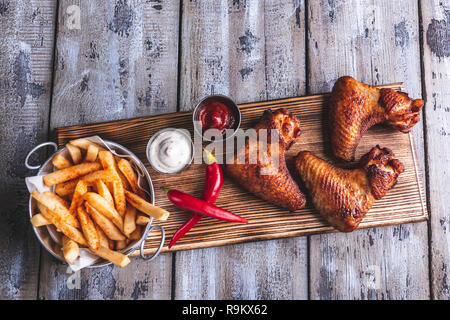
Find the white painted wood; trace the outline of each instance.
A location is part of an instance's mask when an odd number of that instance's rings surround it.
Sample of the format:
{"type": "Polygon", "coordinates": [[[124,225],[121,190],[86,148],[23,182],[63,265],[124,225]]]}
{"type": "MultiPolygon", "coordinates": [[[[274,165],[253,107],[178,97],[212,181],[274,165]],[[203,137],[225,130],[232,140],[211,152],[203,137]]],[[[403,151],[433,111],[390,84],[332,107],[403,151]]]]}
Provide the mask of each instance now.
{"type": "Polygon", "coordinates": [[[450,281],[449,277],[450,269],[450,192],[448,186],[450,175],[450,81],[450,3],[443,1],[421,1],[421,10],[423,25],[423,74],[425,93],[427,104],[425,111],[426,138],[429,202],[431,213],[430,221],[431,243],[431,286],[433,299],[450,299],[450,281]]]}
{"type": "MultiPolygon", "coordinates": [[[[419,35],[418,10],[417,3],[409,1],[322,1],[309,2],[308,13],[308,59],[308,93],[314,93],[330,91],[336,79],[341,76],[350,75],[361,81],[371,84],[398,82],[405,82],[407,90],[412,97],[421,97],[419,35]]],[[[349,234],[340,233],[314,236],[310,237],[310,298],[316,299],[429,299],[428,246],[427,223],[418,223],[365,230],[357,230],[349,234]]],[[[414,130],[419,155],[424,154],[420,124],[414,130]]]]}

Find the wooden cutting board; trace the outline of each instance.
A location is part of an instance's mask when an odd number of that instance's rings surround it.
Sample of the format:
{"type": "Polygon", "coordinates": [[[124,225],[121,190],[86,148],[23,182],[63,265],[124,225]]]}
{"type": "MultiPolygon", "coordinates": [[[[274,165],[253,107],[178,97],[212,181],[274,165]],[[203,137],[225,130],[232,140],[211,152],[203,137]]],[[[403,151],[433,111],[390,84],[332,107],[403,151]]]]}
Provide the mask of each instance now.
{"type": "MultiPolygon", "coordinates": [[[[216,204],[247,219],[250,223],[244,224],[224,222],[207,217],[203,218],[195,227],[172,247],[171,251],[210,247],[250,241],[273,239],[332,232],[337,232],[315,211],[309,200],[306,207],[293,213],[275,206],[249,193],[225,177],[224,185],[216,204]]],[[[137,155],[147,167],[155,187],[156,204],[172,213],[166,222],[155,222],[162,225],[166,232],[166,240],[162,252],[168,251],[167,246],[174,232],[190,217],[191,213],[182,211],[171,204],[160,187],[163,186],[184,191],[198,197],[202,195],[204,184],[205,164],[193,164],[181,174],[173,175],[160,174],[151,168],[146,158],[145,152],[148,139],[158,130],[168,127],[189,129],[193,138],[192,112],[175,113],[85,125],[57,128],[55,133],[60,147],[72,139],[94,135],[116,142],[128,148],[137,155]]],[[[376,145],[391,148],[397,157],[405,166],[405,172],[400,175],[397,185],[382,199],[377,201],[358,228],[376,227],[422,221],[426,220],[428,216],[421,176],[419,169],[412,134],[404,134],[382,126],[375,126],[364,135],[357,149],[356,160],[376,145]]],[[[297,143],[292,146],[286,154],[286,159],[289,167],[299,151],[308,150],[321,157],[335,163],[329,152],[330,148],[326,124],[329,94],[315,95],[239,105],[242,115],[242,130],[251,127],[258,121],[264,110],[283,107],[294,113],[300,119],[302,133],[297,143]]],[[[159,233],[150,233],[145,245],[145,253],[153,253],[159,245],[159,233]]],[[[403,91],[403,84],[398,83],[380,86],[403,91]]]]}

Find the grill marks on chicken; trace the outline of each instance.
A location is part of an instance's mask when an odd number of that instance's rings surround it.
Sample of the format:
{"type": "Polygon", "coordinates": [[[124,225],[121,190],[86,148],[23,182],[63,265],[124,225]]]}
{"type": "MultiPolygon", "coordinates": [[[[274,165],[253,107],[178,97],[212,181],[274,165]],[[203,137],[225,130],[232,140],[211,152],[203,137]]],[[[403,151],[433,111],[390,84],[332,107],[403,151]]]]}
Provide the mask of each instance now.
{"type": "Polygon", "coordinates": [[[297,184],[291,176],[286,166],[285,157],[285,151],[293,144],[300,134],[300,123],[297,117],[286,109],[282,108],[273,112],[270,110],[266,110],[258,124],[254,128],[259,139],[248,139],[243,147],[234,156],[233,162],[226,165],[226,172],[229,176],[243,187],[257,196],[276,205],[287,209],[293,211],[304,207],[306,202],[305,196],[300,190],[297,184]],[[262,134],[267,134],[267,147],[258,143],[262,134]],[[278,134],[278,141],[271,141],[271,129],[277,130],[278,134]],[[256,152],[256,162],[250,161],[250,154],[254,155],[256,152]],[[263,151],[259,150],[260,146],[266,149],[263,151]],[[273,151],[279,154],[272,154],[273,151]],[[245,160],[240,163],[240,159],[245,160]]]}
{"type": "Polygon", "coordinates": [[[358,168],[351,170],[338,168],[306,151],[301,152],[297,155],[295,165],[300,176],[309,192],[314,206],[327,221],[338,230],[345,232],[349,232],[356,229],[375,201],[382,198],[395,184],[399,175],[404,171],[404,166],[399,160],[394,159],[394,155],[390,149],[377,146],[361,158],[358,168]]]}
{"type": "Polygon", "coordinates": [[[381,89],[359,82],[349,76],[345,76],[338,79],[333,88],[330,100],[329,119],[329,123],[331,130],[331,142],[333,153],[336,157],[348,161],[353,161],[355,156],[355,152],[361,137],[369,128],[376,124],[383,123],[391,127],[404,133],[409,132],[414,125],[420,120],[420,112],[425,102],[422,99],[412,100],[407,94],[390,89],[381,89]]]}

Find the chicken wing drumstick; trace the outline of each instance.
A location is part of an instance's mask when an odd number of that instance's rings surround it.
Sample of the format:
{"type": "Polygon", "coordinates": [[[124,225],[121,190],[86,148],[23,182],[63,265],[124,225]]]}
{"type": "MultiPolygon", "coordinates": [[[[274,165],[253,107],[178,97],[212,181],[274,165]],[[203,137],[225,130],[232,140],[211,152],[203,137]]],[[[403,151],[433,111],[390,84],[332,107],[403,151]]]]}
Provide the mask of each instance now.
{"type": "Polygon", "coordinates": [[[333,88],[330,100],[329,119],[329,123],[331,131],[331,143],[334,156],[347,161],[353,161],[355,156],[355,151],[362,135],[371,127],[376,124],[383,123],[391,127],[404,133],[409,132],[414,125],[420,120],[420,112],[425,102],[421,99],[413,100],[405,93],[389,89],[380,89],[357,81],[351,77],[346,76],[338,79],[333,88]]]}
{"type": "Polygon", "coordinates": [[[394,155],[390,149],[376,146],[368,153],[362,157],[358,168],[351,170],[338,168],[306,151],[301,152],[297,155],[295,165],[312,199],[313,205],[330,224],[337,229],[344,232],[350,232],[357,228],[359,224],[372,206],[375,200],[381,199],[395,184],[399,175],[404,171],[404,166],[399,160],[394,159],[394,155]]]}
{"type": "Polygon", "coordinates": [[[234,156],[233,161],[228,161],[225,167],[227,175],[246,189],[261,198],[274,204],[292,211],[299,209],[305,206],[306,199],[304,194],[300,191],[298,186],[291,176],[286,166],[284,153],[292,144],[300,134],[300,123],[296,116],[283,108],[275,111],[266,110],[259,122],[254,128],[256,131],[258,139],[248,139],[243,147],[234,156]],[[267,147],[261,152],[259,142],[262,134],[266,134],[267,142],[267,147]],[[278,141],[271,141],[271,129],[275,129],[278,134],[278,141]],[[250,154],[257,154],[256,161],[250,161],[250,154]],[[272,154],[273,149],[278,154],[277,161],[274,161],[276,155],[272,154]],[[237,160],[242,159],[246,161],[237,160]]]}

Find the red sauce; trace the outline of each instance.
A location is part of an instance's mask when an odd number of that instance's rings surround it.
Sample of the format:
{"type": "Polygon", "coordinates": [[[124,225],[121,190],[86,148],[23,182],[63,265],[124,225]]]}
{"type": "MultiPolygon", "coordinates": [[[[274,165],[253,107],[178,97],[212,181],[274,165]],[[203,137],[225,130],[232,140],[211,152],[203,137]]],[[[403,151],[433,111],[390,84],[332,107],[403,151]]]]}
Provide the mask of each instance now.
{"type": "Polygon", "coordinates": [[[210,102],[202,107],[199,112],[198,119],[202,124],[202,128],[203,132],[209,129],[218,129],[224,134],[226,129],[233,128],[235,121],[235,117],[231,109],[226,105],[220,102],[210,102]]]}

